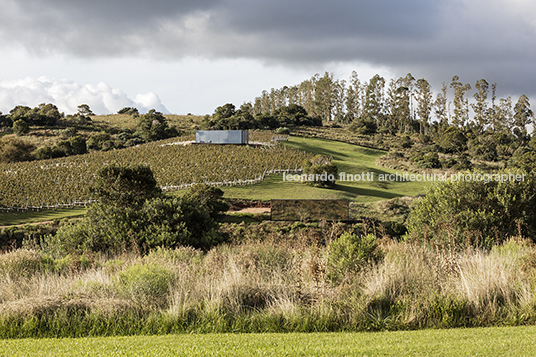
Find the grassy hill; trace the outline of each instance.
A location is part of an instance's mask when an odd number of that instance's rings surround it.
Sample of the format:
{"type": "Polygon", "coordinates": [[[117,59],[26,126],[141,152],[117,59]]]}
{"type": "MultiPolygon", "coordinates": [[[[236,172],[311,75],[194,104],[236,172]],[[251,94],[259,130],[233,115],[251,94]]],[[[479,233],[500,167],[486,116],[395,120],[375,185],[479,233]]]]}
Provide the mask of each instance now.
{"type": "Polygon", "coordinates": [[[333,161],[338,167],[339,173],[344,172],[351,175],[373,173],[375,181],[339,181],[333,188],[317,188],[298,182],[283,181],[283,175],[271,176],[261,183],[255,185],[223,188],[226,197],[259,200],[282,199],[348,199],[355,202],[365,203],[405,196],[414,196],[425,193],[429,183],[421,182],[401,182],[377,181],[381,174],[397,174],[395,170],[375,166],[375,160],[385,154],[385,151],[366,148],[346,143],[314,138],[307,138],[292,136],[288,142],[284,142],[283,145],[306,151],[333,157],[333,161]]]}

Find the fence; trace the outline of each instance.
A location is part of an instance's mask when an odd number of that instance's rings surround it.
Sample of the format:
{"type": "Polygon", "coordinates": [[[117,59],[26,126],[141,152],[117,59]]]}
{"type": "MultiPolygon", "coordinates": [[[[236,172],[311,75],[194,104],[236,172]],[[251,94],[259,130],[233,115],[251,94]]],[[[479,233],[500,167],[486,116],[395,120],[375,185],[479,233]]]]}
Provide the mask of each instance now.
{"type": "MultiPolygon", "coordinates": [[[[253,179],[238,179],[231,181],[226,180],[219,182],[204,182],[205,184],[218,187],[227,186],[240,186],[256,184],[262,182],[267,175],[296,173],[301,173],[303,170],[296,165],[294,168],[289,167],[285,168],[280,167],[278,168],[273,167],[269,170],[265,170],[262,175],[257,176],[253,179]]],[[[54,205],[28,206],[24,207],[0,207],[0,212],[3,213],[15,212],[36,211],[48,210],[67,209],[86,207],[91,204],[96,202],[96,200],[90,200],[86,201],[74,201],[70,203],[61,203],[54,205]]],[[[201,182],[194,182],[194,183],[175,185],[167,185],[161,187],[162,191],[167,192],[188,189],[201,182]]]]}

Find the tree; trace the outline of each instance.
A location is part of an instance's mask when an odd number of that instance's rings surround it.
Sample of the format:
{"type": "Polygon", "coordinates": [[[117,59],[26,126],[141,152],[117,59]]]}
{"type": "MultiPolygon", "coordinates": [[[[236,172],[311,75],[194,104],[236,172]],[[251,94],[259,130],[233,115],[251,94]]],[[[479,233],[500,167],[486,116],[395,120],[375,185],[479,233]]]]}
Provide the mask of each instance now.
{"type": "Polygon", "coordinates": [[[427,133],[427,129],[429,124],[430,115],[432,108],[432,93],[430,84],[423,78],[418,80],[417,79],[416,87],[418,91],[417,94],[417,113],[419,117],[420,129],[420,134],[427,133]]]}
{"type": "Polygon", "coordinates": [[[124,107],[118,111],[118,114],[138,115],[139,115],[139,112],[137,108],[133,107],[124,107]]]}
{"type": "Polygon", "coordinates": [[[221,213],[228,210],[229,206],[223,198],[224,193],[221,189],[204,184],[195,184],[183,197],[183,199],[196,204],[201,208],[207,211],[210,216],[214,218],[218,217],[221,213]]]}
{"type": "Polygon", "coordinates": [[[533,118],[534,114],[530,107],[529,100],[527,96],[523,94],[519,98],[517,102],[514,107],[514,123],[515,125],[514,132],[521,140],[524,144],[527,140],[527,126],[532,123],[533,118]]]}
{"type": "Polygon", "coordinates": [[[195,187],[182,198],[164,196],[157,187],[152,171],[146,166],[125,167],[121,166],[109,166],[99,170],[96,186],[92,189],[101,202],[92,205],[81,222],[64,224],[50,241],[66,253],[85,251],[90,250],[96,252],[117,253],[129,247],[136,247],[144,252],[152,248],[163,247],[189,246],[201,249],[208,249],[225,240],[226,236],[218,231],[218,226],[214,218],[220,210],[226,209],[221,190],[203,185],[195,187]]]}
{"type": "Polygon", "coordinates": [[[95,115],[91,110],[88,104],[82,104],[77,107],[78,109],[78,115],[87,116],[95,115]]]}
{"type": "Polygon", "coordinates": [[[21,119],[19,119],[13,123],[13,129],[14,133],[18,136],[21,136],[26,134],[30,131],[29,127],[25,121],[21,119]]]}
{"type": "Polygon", "coordinates": [[[383,91],[385,84],[385,79],[377,74],[365,85],[364,103],[363,105],[362,120],[373,120],[377,128],[383,121],[383,91]]]}
{"type": "Polygon", "coordinates": [[[143,138],[148,141],[152,141],[159,140],[175,136],[177,135],[177,131],[173,128],[169,128],[167,120],[162,113],[158,112],[154,109],[152,109],[147,113],[139,117],[138,126],[139,129],[143,138]]]}
{"type": "Polygon", "coordinates": [[[136,206],[142,205],[145,200],[158,196],[161,192],[160,188],[158,187],[152,171],[148,166],[139,166],[130,167],[122,166],[108,166],[104,167],[98,171],[95,185],[91,190],[97,200],[104,204],[121,207],[136,206]]]}
{"type": "Polygon", "coordinates": [[[475,87],[477,91],[473,96],[475,103],[470,104],[475,114],[474,120],[477,130],[477,134],[482,134],[486,126],[490,124],[489,115],[486,101],[488,96],[489,90],[489,84],[485,79],[481,79],[476,82],[475,87]]]}
{"type": "Polygon", "coordinates": [[[9,116],[3,115],[1,111],[0,112],[0,128],[4,127],[12,127],[12,123],[13,123],[9,116]]]}
{"type": "Polygon", "coordinates": [[[62,118],[63,114],[59,112],[58,108],[54,105],[50,103],[48,104],[43,103],[38,106],[31,111],[35,114],[31,116],[32,122],[34,125],[45,126],[52,126],[56,125],[57,121],[62,118]]]}
{"type": "Polygon", "coordinates": [[[510,134],[514,131],[514,116],[512,106],[512,100],[510,96],[506,98],[502,98],[499,100],[499,104],[496,108],[496,114],[495,112],[496,119],[494,122],[494,126],[496,131],[502,131],[506,132],[510,134]]]}
{"type": "Polygon", "coordinates": [[[410,131],[412,126],[412,122],[410,100],[410,88],[406,85],[408,84],[405,78],[401,77],[396,82],[392,82],[390,90],[391,100],[390,104],[391,106],[391,115],[395,123],[397,128],[404,128],[404,132],[410,131]]]}
{"type": "Polygon", "coordinates": [[[346,100],[345,104],[347,112],[348,121],[352,121],[360,117],[361,113],[360,100],[361,102],[361,83],[358,76],[357,72],[353,71],[350,79],[348,88],[346,94],[346,100]]]}
{"type": "Polygon", "coordinates": [[[536,177],[534,172],[530,173],[518,170],[497,172],[500,177],[521,177],[525,174],[524,180],[510,179],[506,180],[498,179],[486,180],[481,173],[481,180],[452,180],[441,182],[433,186],[425,197],[414,203],[408,221],[408,239],[412,239],[435,246],[454,247],[479,247],[490,248],[496,243],[500,243],[510,237],[519,235],[519,228],[523,236],[532,238],[536,237],[536,177]]]}
{"type": "Polygon", "coordinates": [[[464,127],[468,120],[468,100],[465,96],[472,87],[468,84],[463,85],[459,80],[459,78],[456,74],[452,79],[450,86],[453,90],[454,94],[454,98],[453,102],[454,106],[454,114],[452,118],[452,124],[457,127],[464,127]]]}
{"type": "Polygon", "coordinates": [[[449,126],[449,116],[447,104],[448,103],[447,92],[447,86],[445,82],[442,82],[442,87],[441,92],[437,94],[436,99],[434,103],[434,112],[436,117],[439,121],[439,124],[442,132],[444,130],[449,126]]]}
{"type": "Polygon", "coordinates": [[[334,116],[334,120],[338,122],[345,122],[346,115],[345,114],[345,99],[347,90],[346,87],[346,80],[335,80],[333,87],[333,102],[334,116]]]}
{"type": "Polygon", "coordinates": [[[316,74],[315,81],[314,92],[315,114],[319,116],[322,120],[328,122],[332,120],[332,112],[334,105],[333,101],[335,84],[333,78],[333,74],[331,73],[325,72],[324,76],[320,77],[316,74]]]}

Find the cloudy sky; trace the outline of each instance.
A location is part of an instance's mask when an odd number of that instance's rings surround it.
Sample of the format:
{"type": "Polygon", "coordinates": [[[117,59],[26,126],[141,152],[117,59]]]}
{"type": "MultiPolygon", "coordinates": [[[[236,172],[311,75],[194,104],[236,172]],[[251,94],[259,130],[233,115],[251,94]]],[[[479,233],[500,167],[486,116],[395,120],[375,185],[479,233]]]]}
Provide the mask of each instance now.
{"type": "Polygon", "coordinates": [[[473,85],[480,78],[497,83],[500,96],[527,94],[536,104],[536,3],[532,0],[283,0],[99,0],[83,1],[61,0],[0,0],[0,111],[7,112],[16,105],[35,106],[43,102],[51,102],[67,113],[75,112],[77,105],[87,102],[96,113],[112,113],[125,106],[137,106],[142,112],[152,107],[164,112],[204,114],[212,113],[215,107],[230,102],[238,105],[259,95],[262,90],[296,84],[316,73],[333,72],[336,78],[348,78],[354,69],[364,81],[378,73],[387,78],[396,78],[410,72],[417,78],[427,78],[438,91],[442,81],[449,83],[453,75],[459,75],[462,82],[473,85]]]}

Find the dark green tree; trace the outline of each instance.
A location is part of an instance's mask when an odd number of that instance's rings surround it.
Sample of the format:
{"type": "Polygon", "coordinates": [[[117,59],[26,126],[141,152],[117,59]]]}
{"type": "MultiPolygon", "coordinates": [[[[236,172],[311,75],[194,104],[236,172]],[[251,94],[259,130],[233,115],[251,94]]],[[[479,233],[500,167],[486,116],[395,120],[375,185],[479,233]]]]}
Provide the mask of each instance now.
{"type": "Polygon", "coordinates": [[[88,104],[82,104],[77,107],[78,111],[77,115],[88,116],[93,116],[95,115],[90,108],[88,104]]]}
{"type": "Polygon", "coordinates": [[[97,200],[102,203],[107,205],[123,207],[136,206],[140,206],[148,199],[158,196],[161,192],[160,188],[158,187],[152,171],[148,166],[138,166],[129,167],[125,166],[108,166],[104,167],[98,171],[95,185],[91,190],[97,200]]]}
{"type": "Polygon", "coordinates": [[[142,137],[147,141],[152,141],[159,140],[179,135],[175,129],[168,126],[167,120],[162,113],[159,112],[152,108],[148,113],[139,117],[138,128],[140,132],[142,137]]]}
{"type": "Polygon", "coordinates": [[[527,126],[531,124],[534,116],[533,112],[530,108],[529,100],[527,96],[523,94],[519,98],[514,108],[514,125],[515,123],[514,133],[523,142],[521,143],[526,143],[527,139],[527,126]]]}
{"type": "Polygon", "coordinates": [[[14,133],[18,136],[21,136],[26,134],[30,131],[29,127],[26,122],[22,119],[17,119],[13,124],[13,129],[14,133]]]}

